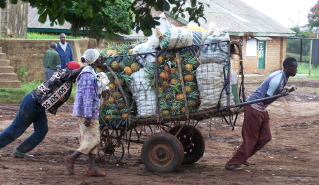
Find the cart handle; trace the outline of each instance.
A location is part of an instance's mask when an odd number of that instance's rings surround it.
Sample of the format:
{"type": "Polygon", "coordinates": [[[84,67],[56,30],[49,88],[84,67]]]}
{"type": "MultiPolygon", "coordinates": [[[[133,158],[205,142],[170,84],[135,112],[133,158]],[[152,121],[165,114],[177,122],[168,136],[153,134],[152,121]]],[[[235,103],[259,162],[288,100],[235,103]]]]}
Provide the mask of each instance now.
{"type": "Polygon", "coordinates": [[[268,100],[281,97],[289,95],[289,92],[284,93],[286,94],[280,94],[269,97],[259,99],[251,101],[241,103],[237,104],[231,105],[227,107],[220,108],[219,110],[229,109],[230,108],[242,106],[250,104],[252,104],[265,101],[266,100],[268,100]]]}

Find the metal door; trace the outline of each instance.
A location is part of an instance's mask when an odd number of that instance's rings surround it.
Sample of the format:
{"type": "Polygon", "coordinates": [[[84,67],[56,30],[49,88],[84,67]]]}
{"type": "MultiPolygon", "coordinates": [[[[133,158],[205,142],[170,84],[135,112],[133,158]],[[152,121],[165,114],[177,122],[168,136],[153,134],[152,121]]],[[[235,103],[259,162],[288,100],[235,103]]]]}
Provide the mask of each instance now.
{"type": "Polygon", "coordinates": [[[265,61],[266,45],[266,41],[259,41],[258,44],[258,69],[265,69],[265,61]]]}

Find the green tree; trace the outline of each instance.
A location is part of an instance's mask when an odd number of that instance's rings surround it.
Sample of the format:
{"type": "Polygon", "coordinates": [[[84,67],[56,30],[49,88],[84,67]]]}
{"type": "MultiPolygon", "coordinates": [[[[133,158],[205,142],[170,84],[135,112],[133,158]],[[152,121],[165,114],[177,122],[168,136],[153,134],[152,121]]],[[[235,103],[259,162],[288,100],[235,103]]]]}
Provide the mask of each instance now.
{"type": "Polygon", "coordinates": [[[104,23],[109,23],[115,33],[126,34],[131,34],[132,30],[130,26],[133,22],[133,18],[129,11],[125,11],[130,7],[131,0],[115,0],[115,3],[105,2],[108,8],[102,9],[104,14],[108,15],[107,17],[96,14],[94,16],[96,17],[86,17],[78,12],[79,3],[73,1],[73,7],[65,12],[65,20],[71,23],[71,30],[73,35],[77,36],[81,34],[88,36],[91,38],[96,38],[98,41],[104,34],[105,36],[104,29],[104,23]]]}
{"type": "Polygon", "coordinates": [[[308,14],[308,20],[309,26],[310,28],[319,27],[319,1],[317,1],[317,3],[312,7],[311,8],[308,14]]]}
{"type": "MultiPolygon", "coordinates": [[[[83,19],[92,20],[98,17],[104,17],[96,21],[108,34],[115,34],[116,29],[112,27],[112,18],[106,12],[108,6],[116,4],[118,0],[21,0],[30,3],[30,5],[37,8],[40,15],[39,22],[44,23],[48,16],[50,21],[63,25],[66,19],[67,11],[73,9],[76,14],[83,16],[83,19]]],[[[186,13],[190,14],[189,21],[193,21],[198,23],[198,18],[204,18],[203,10],[205,5],[197,0],[132,0],[127,10],[130,14],[134,21],[130,22],[130,27],[137,31],[142,30],[146,36],[152,35],[151,29],[160,23],[152,18],[151,12],[152,8],[157,11],[170,11],[172,16],[175,18],[180,17],[184,18],[186,13]]],[[[5,0],[0,0],[0,7],[2,8],[6,7],[5,0]]],[[[18,0],[10,0],[11,3],[16,4],[18,0]]],[[[95,24],[95,26],[100,27],[95,24]]]]}

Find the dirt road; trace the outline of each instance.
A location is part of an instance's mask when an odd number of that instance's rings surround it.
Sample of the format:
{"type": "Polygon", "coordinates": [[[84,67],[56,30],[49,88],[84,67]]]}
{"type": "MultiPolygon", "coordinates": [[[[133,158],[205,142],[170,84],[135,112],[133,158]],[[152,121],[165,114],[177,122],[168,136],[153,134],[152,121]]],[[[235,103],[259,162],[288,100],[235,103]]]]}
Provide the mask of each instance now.
{"type": "MultiPolygon", "coordinates": [[[[174,172],[166,173],[155,173],[148,171],[142,163],[140,157],[142,144],[132,144],[130,148],[130,157],[127,153],[127,149],[125,144],[125,155],[121,164],[97,163],[98,169],[107,173],[107,176],[102,178],[86,177],[84,173],[87,167],[87,157],[83,156],[77,161],[75,167],[76,175],[69,175],[63,164],[63,156],[72,153],[78,146],[78,127],[72,114],[72,104],[62,105],[56,117],[48,114],[50,130],[43,142],[31,152],[35,157],[31,159],[14,158],[12,154],[13,149],[33,131],[31,127],[17,140],[0,150],[1,157],[0,162],[0,185],[18,184],[22,185],[47,184],[87,185],[110,184],[186,184],[282,184],[318,184],[319,178],[318,158],[319,154],[319,111],[318,107],[319,97],[319,80],[303,79],[295,80],[291,79],[288,84],[293,84],[297,86],[298,90],[283,98],[279,99],[269,107],[269,113],[271,118],[272,140],[259,152],[248,161],[253,164],[242,171],[227,171],[223,167],[241,142],[241,129],[243,116],[241,115],[234,130],[219,118],[202,121],[197,128],[201,131],[204,137],[206,146],[204,156],[197,162],[191,165],[183,165],[174,172]]],[[[18,110],[19,105],[0,104],[0,131],[10,124],[18,110]]],[[[246,81],[246,91],[248,95],[261,83],[262,78],[248,77],[246,81]]]]}

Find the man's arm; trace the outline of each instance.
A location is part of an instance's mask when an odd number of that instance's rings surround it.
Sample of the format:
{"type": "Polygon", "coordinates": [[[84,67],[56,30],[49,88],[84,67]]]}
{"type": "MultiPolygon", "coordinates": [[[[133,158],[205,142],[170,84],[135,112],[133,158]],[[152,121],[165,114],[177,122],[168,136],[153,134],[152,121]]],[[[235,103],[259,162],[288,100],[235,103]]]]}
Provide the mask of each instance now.
{"type": "Polygon", "coordinates": [[[55,62],[57,69],[60,69],[61,67],[61,60],[59,55],[58,52],[55,56],[55,62]]]}
{"type": "Polygon", "coordinates": [[[73,70],[72,71],[72,72],[70,76],[70,78],[74,79],[78,78],[77,77],[83,69],[85,66],[83,66],[77,69],[73,70]]]}
{"type": "MultiPolygon", "coordinates": [[[[272,103],[278,99],[280,97],[275,97],[277,98],[273,98],[268,100],[263,101],[264,104],[267,105],[271,104],[272,103]]],[[[286,89],[282,89],[281,93],[280,93],[282,96],[290,94],[289,93],[286,89]]],[[[265,97],[267,98],[268,97],[272,97],[270,95],[266,94],[265,97]]]]}
{"type": "Polygon", "coordinates": [[[68,44],[70,48],[71,56],[71,61],[74,61],[74,58],[72,46],[69,44],[68,44]]]}

